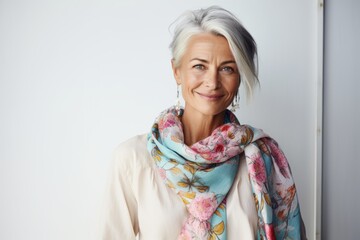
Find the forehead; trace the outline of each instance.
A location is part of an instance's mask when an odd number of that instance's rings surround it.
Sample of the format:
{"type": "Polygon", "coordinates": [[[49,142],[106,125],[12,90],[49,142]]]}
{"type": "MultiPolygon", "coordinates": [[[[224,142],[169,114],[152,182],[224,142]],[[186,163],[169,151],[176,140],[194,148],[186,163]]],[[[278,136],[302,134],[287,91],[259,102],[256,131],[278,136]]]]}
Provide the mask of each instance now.
{"type": "Polygon", "coordinates": [[[229,46],[229,44],[226,38],[222,36],[209,33],[200,33],[202,34],[197,34],[191,37],[189,41],[185,50],[184,57],[200,57],[196,55],[205,55],[202,57],[212,57],[214,56],[222,58],[229,58],[233,59],[233,56],[229,46]]]}

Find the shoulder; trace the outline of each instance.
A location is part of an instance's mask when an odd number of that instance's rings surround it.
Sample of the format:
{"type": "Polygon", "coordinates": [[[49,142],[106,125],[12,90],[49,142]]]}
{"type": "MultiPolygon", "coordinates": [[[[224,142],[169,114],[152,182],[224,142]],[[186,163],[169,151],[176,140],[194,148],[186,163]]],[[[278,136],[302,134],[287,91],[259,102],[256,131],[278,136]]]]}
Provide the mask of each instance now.
{"type": "Polygon", "coordinates": [[[131,156],[145,152],[147,152],[147,134],[140,134],[142,135],[137,135],[133,137],[128,139],[125,141],[121,143],[115,148],[114,153],[115,156],[131,156]]]}
{"type": "Polygon", "coordinates": [[[128,139],[120,144],[114,149],[113,154],[113,163],[117,168],[121,168],[124,170],[129,171],[135,167],[139,167],[139,165],[143,165],[147,163],[150,156],[147,149],[147,134],[141,134],[128,139]]]}

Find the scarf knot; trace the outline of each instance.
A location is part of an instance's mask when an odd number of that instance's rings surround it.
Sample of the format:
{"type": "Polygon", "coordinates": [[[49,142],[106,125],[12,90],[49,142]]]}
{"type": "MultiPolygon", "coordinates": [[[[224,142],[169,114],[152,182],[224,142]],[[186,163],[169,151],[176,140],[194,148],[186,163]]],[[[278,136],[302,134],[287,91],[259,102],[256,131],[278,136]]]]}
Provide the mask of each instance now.
{"type": "Polygon", "coordinates": [[[246,125],[240,125],[234,114],[227,110],[225,116],[225,123],[214,130],[210,136],[190,146],[185,145],[182,124],[175,108],[170,108],[161,113],[156,120],[148,137],[148,149],[156,164],[159,173],[165,184],[175,192],[184,203],[189,214],[183,225],[178,239],[215,239],[226,240],[226,197],[233,183],[239,167],[240,155],[245,155],[249,175],[258,214],[258,239],[267,239],[271,240],[288,238],[295,239],[300,239],[300,217],[295,187],[286,158],[275,141],[259,129],[246,125]]]}

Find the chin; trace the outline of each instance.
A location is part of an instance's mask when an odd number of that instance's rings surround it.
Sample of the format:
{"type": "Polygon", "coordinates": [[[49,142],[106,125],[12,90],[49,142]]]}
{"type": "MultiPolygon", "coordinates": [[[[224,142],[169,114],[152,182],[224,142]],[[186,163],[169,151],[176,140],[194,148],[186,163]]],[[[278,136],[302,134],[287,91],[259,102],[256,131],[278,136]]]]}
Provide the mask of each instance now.
{"type": "Polygon", "coordinates": [[[202,102],[193,103],[189,102],[185,102],[185,111],[188,110],[190,114],[192,113],[196,114],[196,112],[201,114],[205,116],[215,116],[221,114],[225,111],[227,110],[228,105],[222,103],[214,104],[209,104],[207,101],[206,103],[202,102]]]}
{"type": "Polygon", "coordinates": [[[215,116],[223,113],[226,109],[227,108],[223,109],[224,108],[218,109],[211,108],[209,109],[202,109],[198,112],[200,112],[205,115],[210,116],[215,116]]]}

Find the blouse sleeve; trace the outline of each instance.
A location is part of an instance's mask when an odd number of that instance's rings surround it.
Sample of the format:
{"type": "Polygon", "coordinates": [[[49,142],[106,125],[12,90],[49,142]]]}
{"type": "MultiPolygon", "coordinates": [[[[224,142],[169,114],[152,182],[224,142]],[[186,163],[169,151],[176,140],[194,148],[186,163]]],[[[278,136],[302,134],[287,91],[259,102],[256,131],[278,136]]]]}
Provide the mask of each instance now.
{"type": "Polygon", "coordinates": [[[122,144],[114,151],[109,180],[108,180],[106,196],[105,197],[104,216],[101,233],[101,240],[119,240],[124,239],[131,240],[135,239],[138,232],[137,209],[137,203],[132,186],[132,178],[133,162],[131,158],[133,155],[129,153],[129,148],[128,148],[122,144]]]}

